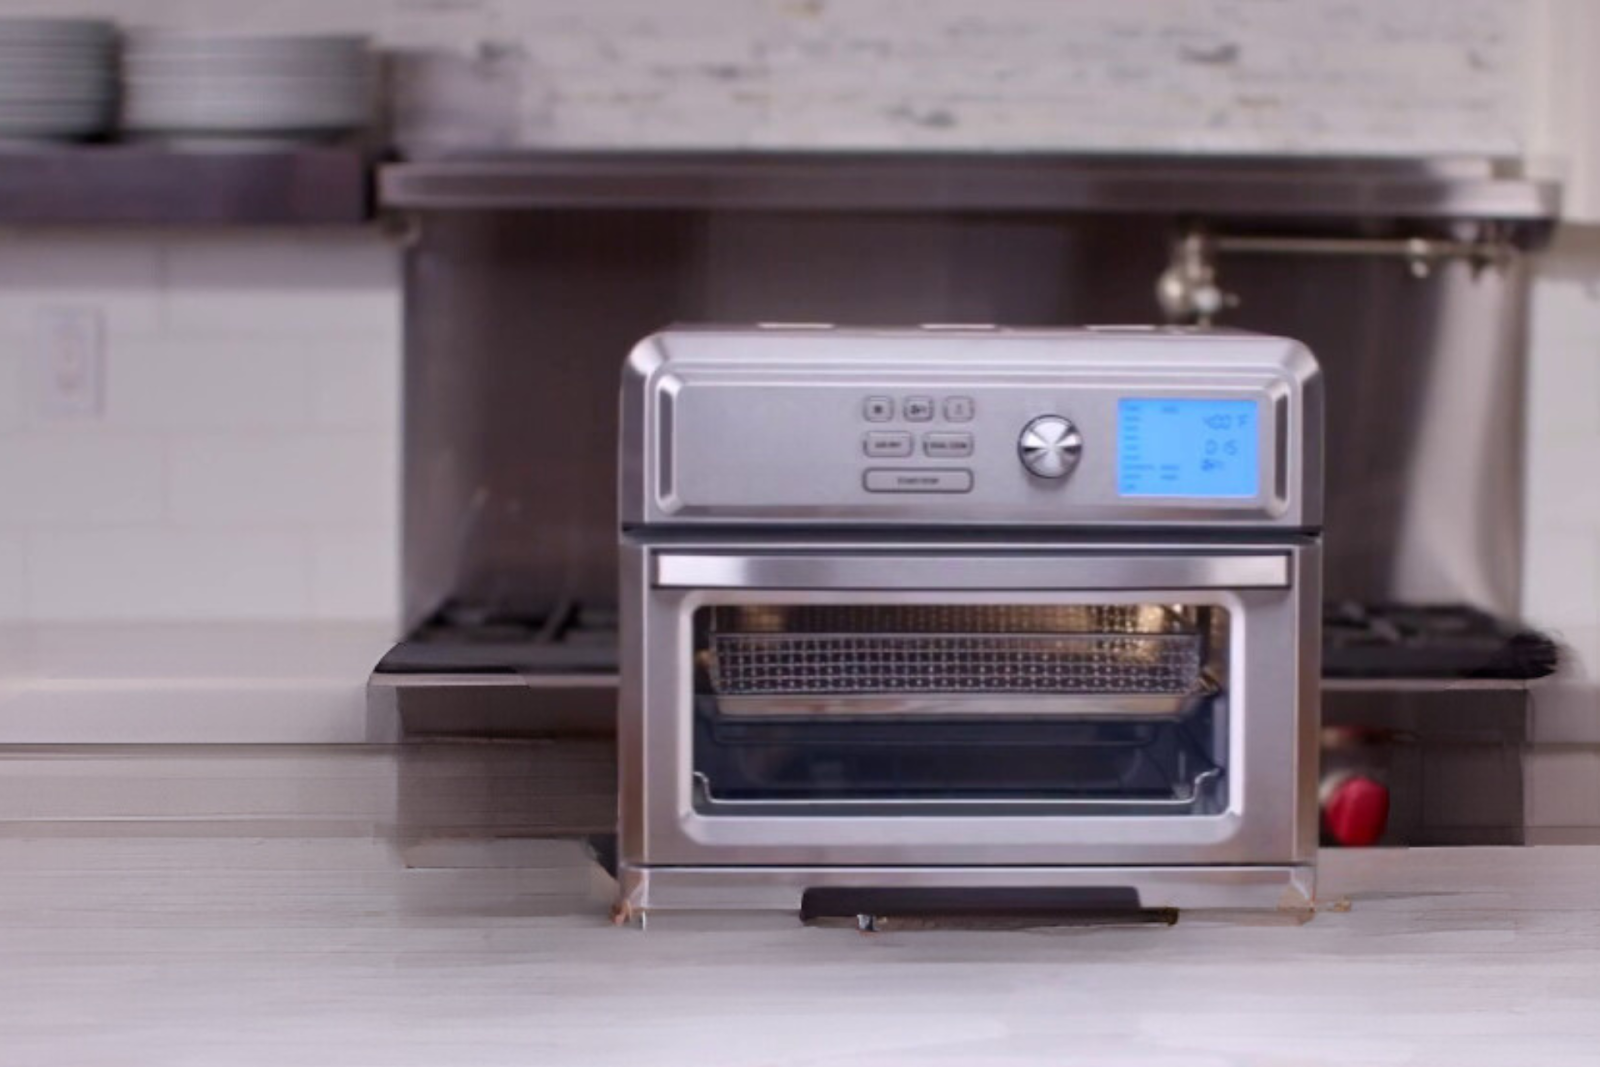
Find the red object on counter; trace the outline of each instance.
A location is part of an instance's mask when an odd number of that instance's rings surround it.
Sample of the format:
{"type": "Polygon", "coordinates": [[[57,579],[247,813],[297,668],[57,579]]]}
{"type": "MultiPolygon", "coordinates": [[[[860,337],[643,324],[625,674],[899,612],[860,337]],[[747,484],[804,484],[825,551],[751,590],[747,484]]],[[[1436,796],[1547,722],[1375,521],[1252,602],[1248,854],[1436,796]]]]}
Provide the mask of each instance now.
{"type": "Polygon", "coordinates": [[[1387,786],[1372,778],[1358,774],[1349,774],[1332,783],[1323,791],[1322,810],[1325,829],[1334,841],[1344,847],[1367,847],[1377,843],[1385,832],[1390,806],[1390,794],[1387,786]]]}

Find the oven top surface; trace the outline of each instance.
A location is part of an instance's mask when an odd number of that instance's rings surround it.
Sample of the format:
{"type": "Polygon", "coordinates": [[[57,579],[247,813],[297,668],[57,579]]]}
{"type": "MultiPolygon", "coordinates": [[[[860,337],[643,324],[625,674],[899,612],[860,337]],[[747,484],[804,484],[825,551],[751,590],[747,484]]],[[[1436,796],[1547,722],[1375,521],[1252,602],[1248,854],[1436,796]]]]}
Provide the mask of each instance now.
{"type": "Polygon", "coordinates": [[[1287,338],[1178,329],[1011,330],[979,327],[878,330],[792,327],[671,330],[641,341],[627,361],[623,382],[621,512],[624,526],[735,525],[846,525],[1109,527],[1127,526],[1316,529],[1321,523],[1322,417],[1320,376],[1306,348],[1287,338]]]}

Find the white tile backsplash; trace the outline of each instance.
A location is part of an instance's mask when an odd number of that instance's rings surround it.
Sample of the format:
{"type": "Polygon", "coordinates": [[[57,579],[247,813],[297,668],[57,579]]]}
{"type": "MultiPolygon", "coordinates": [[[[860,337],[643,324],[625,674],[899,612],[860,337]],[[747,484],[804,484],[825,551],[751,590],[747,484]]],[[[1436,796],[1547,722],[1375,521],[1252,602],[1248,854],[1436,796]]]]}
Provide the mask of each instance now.
{"type": "Polygon", "coordinates": [[[27,592],[27,571],[26,540],[21,534],[0,534],[0,623],[22,622],[29,617],[29,604],[27,592]]]}
{"type": "Polygon", "coordinates": [[[162,245],[154,240],[131,240],[119,235],[48,230],[0,232],[0,332],[25,338],[32,335],[40,308],[55,305],[91,305],[103,310],[108,338],[156,334],[161,330],[162,245]]]}
{"type": "Polygon", "coordinates": [[[1600,826],[1600,748],[1588,746],[1556,746],[1530,752],[1525,765],[1528,781],[1527,822],[1530,827],[1553,827],[1600,826]]]}
{"type": "Polygon", "coordinates": [[[330,233],[313,231],[288,235],[258,235],[250,239],[194,237],[168,244],[166,251],[165,323],[170,331],[187,336],[233,337],[254,334],[285,338],[374,337],[393,340],[399,336],[399,308],[394,296],[399,284],[397,249],[372,233],[330,233]]]}
{"type": "Polygon", "coordinates": [[[174,435],[169,442],[170,518],[180,526],[229,526],[240,523],[307,529],[354,524],[381,528],[394,520],[399,490],[394,483],[396,437],[376,430],[275,435],[174,435]]]}
{"type": "Polygon", "coordinates": [[[1528,824],[1535,828],[1600,827],[1600,228],[1567,227],[1540,261],[1531,303],[1527,406],[1524,613],[1532,623],[1555,633],[1565,646],[1561,675],[1533,690],[1533,747],[1525,759],[1528,824]]]}
{"type": "Polygon", "coordinates": [[[108,358],[108,398],[106,424],[110,429],[259,431],[304,429],[312,424],[311,354],[301,342],[272,338],[239,337],[219,341],[172,336],[122,342],[108,358]]]}
{"type": "Polygon", "coordinates": [[[1592,324],[1600,319],[1600,278],[1593,277],[1587,261],[1598,251],[1595,237],[1585,230],[1567,230],[1560,233],[1555,253],[1540,260],[1539,281],[1530,294],[1530,319],[1545,339],[1575,339],[1581,342],[1593,342],[1592,324]]]}
{"type": "Polygon", "coordinates": [[[25,408],[24,399],[25,382],[24,374],[26,342],[19,338],[0,334],[0,436],[15,431],[22,426],[25,408]]]}
{"type": "Polygon", "coordinates": [[[242,620],[309,617],[311,610],[309,560],[305,535],[296,530],[275,531],[235,528],[223,531],[178,529],[168,525],[36,532],[29,541],[29,594],[34,618],[45,621],[124,620],[180,621],[189,619],[242,620]]]}
{"type": "Polygon", "coordinates": [[[1600,437],[1575,432],[1544,439],[1534,437],[1529,443],[1532,454],[1527,467],[1527,519],[1532,543],[1537,544],[1545,534],[1560,535],[1574,530],[1600,531],[1600,437]]]}
{"type": "Polygon", "coordinates": [[[395,426],[401,414],[402,378],[400,363],[396,358],[396,343],[386,338],[375,337],[305,349],[312,379],[312,401],[314,422],[321,428],[388,430],[395,426]]]}
{"type": "Polygon", "coordinates": [[[52,429],[0,440],[0,529],[47,526],[55,528],[160,521],[164,511],[164,461],[161,441],[152,435],[87,435],[64,429],[52,429]]]}
{"type": "Polygon", "coordinates": [[[312,533],[311,592],[312,612],[316,618],[331,621],[371,619],[374,606],[385,606],[392,617],[399,618],[399,588],[400,574],[399,539],[395,528],[375,524],[368,526],[312,533]]]}
{"type": "Polygon", "coordinates": [[[400,374],[398,252],[376,232],[128,232],[109,234],[45,233],[0,242],[0,578],[0,615],[42,620],[149,619],[300,619],[315,616],[390,622],[396,617],[400,374]],[[32,328],[41,307],[99,308],[106,316],[106,404],[101,417],[52,422],[31,390],[32,328]],[[371,533],[373,563],[336,538],[371,533]]]}
{"type": "Polygon", "coordinates": [[[1600,321],[1600,309],[1578,304],[1573,310],[1583,310],[1587,314],[1574,320],[1548,315],[1534,320],[1546,325],[1538,340],[1540,347],[1539,357],[1530,364],[1527,388],[1530,411],[1538,420],[1531,430],[1540,442],[1568,439],[1585,445],[1591,442],[1600,423],[1600,334],[1592,324],[1600,321]]]}
{"type": "MultiPolygon", "coordinates": [[[[1600,688],[1587,675],[1592,675],[1592,664],[1581,664],[1579,669],[1567,671],[1568,676],[1541,683],[1532,691],[1532,740],[1536,746],[1561,745],[1583,745],[1600,746],[1600,688]]],[[[1593,643],[1600,635],[1600,627],[1585,633],[1561,635],[1567,640],[1593,643]]]]}
{"type": "Polygon", "coordinates": [[[1529,537],[1538,539],[1539,551],[1528,555],[1524,574],[1523,611],[1548,628],[1591,627],[1600,626],[1600,531],[1582,530],[1559,532],[1534,528],[1529,537]]]}

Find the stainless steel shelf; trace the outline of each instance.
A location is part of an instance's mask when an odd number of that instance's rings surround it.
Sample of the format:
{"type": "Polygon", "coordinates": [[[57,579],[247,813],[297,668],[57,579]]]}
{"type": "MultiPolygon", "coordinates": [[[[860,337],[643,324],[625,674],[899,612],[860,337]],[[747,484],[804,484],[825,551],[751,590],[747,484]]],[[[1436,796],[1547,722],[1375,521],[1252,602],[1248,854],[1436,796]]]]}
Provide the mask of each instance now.
{"type": "Polygon", "coordinates": [[[379,170],[379,199],[382,206],[418,210],[665,209],[837,211],[920,211],[1190,213],[1247,218],[1471,219],[1526,224],[1549,224],[1560,208],[1557,184],[1527,179],[1509,161],[1348,159],[1187,156],[1104,156],[1040,153],[787,152],[551,152],[397,163],[379,170]]]}
{"type": "Polygon", "coordinates": [[[317,146],[258,152],[184,152],[143,145],[86,145],[0,153],[0,225],[254,226],[357,225],[372,218],[370,160],[357,148],[317,146]]]}

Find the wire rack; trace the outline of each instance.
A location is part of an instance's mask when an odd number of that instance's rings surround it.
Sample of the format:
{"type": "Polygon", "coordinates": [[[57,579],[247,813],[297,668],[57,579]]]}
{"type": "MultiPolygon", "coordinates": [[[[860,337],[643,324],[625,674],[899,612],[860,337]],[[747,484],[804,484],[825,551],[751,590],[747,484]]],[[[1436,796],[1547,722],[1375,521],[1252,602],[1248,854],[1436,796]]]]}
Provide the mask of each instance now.
{"type": "Polygon", "coordinates": [[[760,633],[712,635],[708,669],[714,691],[733,696],[801,694],[934,693],[1176,694],[1192,691],[1201,679],[1202,641],[1198,634],[1051,634],[760,633]]]}

